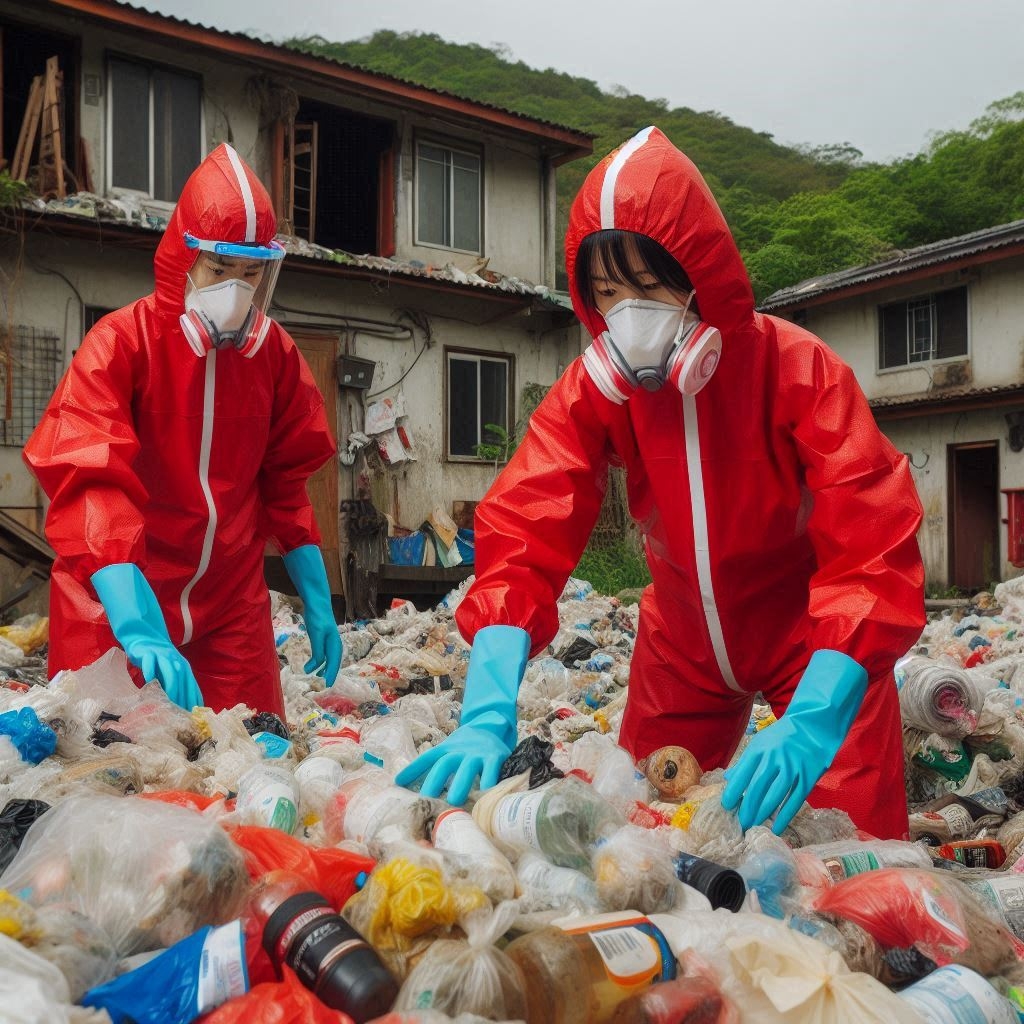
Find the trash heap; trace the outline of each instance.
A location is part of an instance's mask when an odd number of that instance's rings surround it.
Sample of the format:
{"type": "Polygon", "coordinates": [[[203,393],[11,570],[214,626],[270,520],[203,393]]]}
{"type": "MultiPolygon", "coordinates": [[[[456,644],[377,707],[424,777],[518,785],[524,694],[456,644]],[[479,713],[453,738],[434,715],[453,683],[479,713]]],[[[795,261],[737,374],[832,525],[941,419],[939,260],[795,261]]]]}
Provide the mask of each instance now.
{"type": "MultiPolygon", "coordinates": [[[[456,728],[469,654],[452,618],[469,581],[426,613],[398,600],[383,618],[344,626],[345,663],[333,688],[302,671],[310,651],[300,614],[279,594],[273,600],[287,721],[246,708],[180,710],[153,683],[137,690],[120,651],[46,682],[37,620],[16,623],[0,642],[0,990],[7,1021],[162,1024],[498,1021],[729,1024],[736,1022],[1015,1022],[1024,1015],[1024,649],[1024,576],[931,623],[895,672],[904,719],[911,842],[880,841],[857,832],[844,812],[803,808],[781,838],[760,825],[745,832],[721,805],[722,771],[703,773],[685,749],[667,746],[637,766],[617,744],[639,611],[571,579],[559,604],[560,630],[546,653],[530,662],[519,695],[519,742],[495,786],[460,809],[393,785],[394,773],[456,728]]],[[[770,709],[756,705],[747,734],[772,726],[770,709]]]]}

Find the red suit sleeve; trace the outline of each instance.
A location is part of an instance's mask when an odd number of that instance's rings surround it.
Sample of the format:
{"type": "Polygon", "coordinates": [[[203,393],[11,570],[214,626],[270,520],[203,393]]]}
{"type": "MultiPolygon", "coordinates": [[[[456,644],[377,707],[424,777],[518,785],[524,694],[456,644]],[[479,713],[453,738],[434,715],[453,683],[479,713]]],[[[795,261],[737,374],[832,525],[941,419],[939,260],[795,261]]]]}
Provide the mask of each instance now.
{"type": "Polygon", "coordinates": [[[860,663],[871,677],[890,670],[893,662],[915,642],[924,626],[924,572],[916,535],[923,512],[906,460],[880,432],[852,370],[822,346],[814,348],[812,380],[792,392],[797,414],[794,436],[813,504],[807,528],[817,555],[817,569],[810,582],[811,648],[838,650],[860,663]]]}
{"type": "Polygon", "coordinates": [[[107,565],[130,562],[145,568],[144,518],[141,511],[147,500],[147,493],[132,466],[140,447],[131,410],[136,347],[117,333],[117,317],[110,317],[87,334],[22,453],[50,501],[46,522],[46,537],[69,571],[86,587],[92,574],[107,565]]]}
{"type": "Polygon", "coordinates": [[[320,543],[320,534],[307,491],[307,480],[336,452],[336,444],[328,423],[322,395],[303,356],[287,333],[275,324],[271,329],[280,332],[282,354],[275,392],[269,438],[258,481],[261,504],[261,524],[265,536],[271,539],[283,554],[303,545],[320,543]]]}
{"type": "Polygon", "coordinates": [[[592,385],[577,360],[555,384],[533,414],[523,442],[477,508],[475,520],[476,579],[456,612],[456,623],[469,644],[480,629],[492,625],[511,625],[525,629],[531,636],[531,657],[537,654],[551,641],[558,629],[557,603],[569,575],[575,568],[597,520],[607,485],[609,462],[608,430],[599,411],[608,404],[592,385]]]}

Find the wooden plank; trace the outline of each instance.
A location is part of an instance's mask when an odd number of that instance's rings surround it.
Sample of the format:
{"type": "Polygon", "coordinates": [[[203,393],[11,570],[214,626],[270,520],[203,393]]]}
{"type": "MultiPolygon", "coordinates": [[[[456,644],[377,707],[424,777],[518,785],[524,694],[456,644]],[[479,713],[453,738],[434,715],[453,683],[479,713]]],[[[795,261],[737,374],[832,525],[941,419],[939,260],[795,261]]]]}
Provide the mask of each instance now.
{"type": "MultiPolygon", "coordinates": [[[[56,198],[65,198],[64,164],[60,120],[60,104],[63,84],[57,56],[47,59],[44,89],[44,102],[42,132],[40,144],[40,156],[41,180],[46,172],[52,172],[54,178],[56,198]]],[[[46,195],[50,190],[40,181],[40,193],[46,195]]]]}
{"type": "Polygon", "coordinates": [[[27,175],[42,108],[43,76],[35,76],[32,81],[11,169],[12,178],[24,181],[27,175]]]}

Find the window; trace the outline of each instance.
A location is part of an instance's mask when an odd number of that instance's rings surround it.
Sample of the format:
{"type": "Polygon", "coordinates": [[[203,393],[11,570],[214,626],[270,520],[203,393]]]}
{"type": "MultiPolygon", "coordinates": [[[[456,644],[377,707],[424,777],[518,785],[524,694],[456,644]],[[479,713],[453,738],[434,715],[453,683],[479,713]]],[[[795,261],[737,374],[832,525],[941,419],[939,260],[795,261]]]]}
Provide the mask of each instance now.
{"type": "Polygon", "coordinates": [[[922,362],[967,356],[968,349],[967,310],[967,287],[960,287],[905,301],[879,307],[879,368],[884,369],[922,362]]]}
{"type": "Polygon", "coordinates": [[[481,252],[481,160],[480,155],[419,141],[416,148],[416,168],[417,188],[416,243],[477,253],[481,252]]]}
{"type": "Polygon", "coordinates": [[[201,81],[196,77],[120,59],[110,59],[108,66],[108,123],[110,186],[139,192],[157,200],[175,202],[187,178],[202,159],[201,81]]]}
{"type": "Polygon", "coordinates": [[[488,425],[496,425],[509,432],[510,385],[512,380],[512,357],[448,351],[446,355],[447,371],[448,458],[477,458],[476,445],[483,443],[497,443],[500,439],[487,429],[488,425]]]}
{"type": "Polygon", "coordinates": [[[20,447],[24,444],[39,421],[57,385],[62,366],[62,342],[57,333],[49,330],[19,325],[0,339],[0,395],[6,395],[6,399],[0,397],[0,407],[4,411],[0,423],[0,447],[20,447]]]}

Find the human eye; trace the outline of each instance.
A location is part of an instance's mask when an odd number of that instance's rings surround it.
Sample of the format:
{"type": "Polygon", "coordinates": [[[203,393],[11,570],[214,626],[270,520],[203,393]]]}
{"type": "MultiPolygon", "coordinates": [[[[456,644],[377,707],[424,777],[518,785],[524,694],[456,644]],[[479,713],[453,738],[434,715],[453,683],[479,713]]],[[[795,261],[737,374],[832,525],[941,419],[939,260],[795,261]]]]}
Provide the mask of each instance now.
{"type": "Polygon", "coordinates": [[[600,286],[595,289],[595,293],[603,297],[610,297],[616,295],[616,290],[614,287],[606,286],[600,286]]]}

